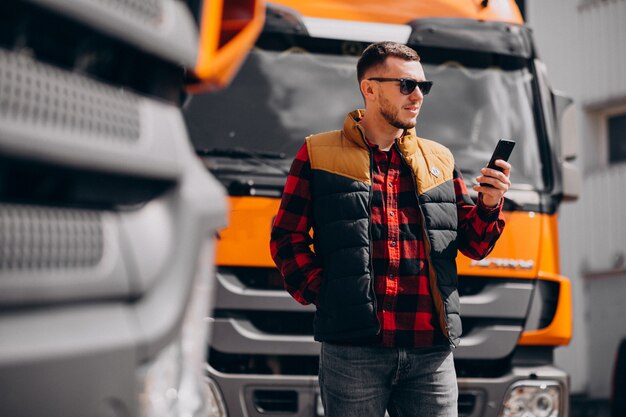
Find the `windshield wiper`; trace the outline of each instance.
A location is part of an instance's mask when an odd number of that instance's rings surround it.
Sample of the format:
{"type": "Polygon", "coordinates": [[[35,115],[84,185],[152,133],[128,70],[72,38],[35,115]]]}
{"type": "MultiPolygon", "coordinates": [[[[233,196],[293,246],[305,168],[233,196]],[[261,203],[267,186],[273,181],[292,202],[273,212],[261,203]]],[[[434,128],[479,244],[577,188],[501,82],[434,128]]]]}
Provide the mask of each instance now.
{"type": "Polygon", "coordinates": [[[221,156],[233,158],[239,158],[250,159],[259,163],[277,170],[284,175],[289,175],[289,170],[283,167],[270,162],[268,159],[279,159],[283,160],[287,157],[285,153],[266,151],[249,150],[241,147],[235,147],[231,148],[222,148],[200,149],[195,150],[198,156],[221,156]]]}

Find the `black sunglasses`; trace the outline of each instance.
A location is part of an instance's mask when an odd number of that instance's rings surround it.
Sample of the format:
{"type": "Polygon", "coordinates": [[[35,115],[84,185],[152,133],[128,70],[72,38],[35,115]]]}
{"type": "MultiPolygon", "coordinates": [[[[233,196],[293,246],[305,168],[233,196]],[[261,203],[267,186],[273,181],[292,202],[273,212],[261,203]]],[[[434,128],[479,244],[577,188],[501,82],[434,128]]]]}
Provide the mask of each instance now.
{"type": "Polygon", "coordinates": [[[430,91],[433,84],[433,81],[418,81],[413,79],[405,78],[382,78],[377,77],[373,78],[367,78],[371,81],[384,82],[400,82],[400,92],[404,95],[409,95],[414,91],[417,86],[423,95],[427,95],[430,91]]]}

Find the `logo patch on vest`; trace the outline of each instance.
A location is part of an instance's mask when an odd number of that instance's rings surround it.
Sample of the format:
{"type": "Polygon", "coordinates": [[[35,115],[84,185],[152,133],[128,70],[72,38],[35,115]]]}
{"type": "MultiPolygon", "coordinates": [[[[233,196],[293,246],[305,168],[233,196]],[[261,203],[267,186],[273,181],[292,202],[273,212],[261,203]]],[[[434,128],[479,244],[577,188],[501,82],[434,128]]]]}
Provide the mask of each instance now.
{"type": "Polygon", "coordinates": [[[440,176],[441,172],[437,167],[432,167],[430,170],[431,174],[436,177],[438,178],[440,176]]]}

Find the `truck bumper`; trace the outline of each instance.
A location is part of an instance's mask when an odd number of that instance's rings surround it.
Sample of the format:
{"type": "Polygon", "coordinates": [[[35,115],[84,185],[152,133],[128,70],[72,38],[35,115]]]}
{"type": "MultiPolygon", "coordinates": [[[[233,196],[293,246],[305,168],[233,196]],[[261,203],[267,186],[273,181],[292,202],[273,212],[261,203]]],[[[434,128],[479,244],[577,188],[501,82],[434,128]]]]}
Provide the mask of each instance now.
{"type": "MultiPolygon", "coordinates": [[[[208,375],[220,389],[227,411],[227,417],[272,417],[276,416],[311,417],[322,417],[319,399],[319,388],[316,376],[257,375],[241,374],[226,374],[209,367],[208,375]]],[[[520,384],[556,383],[560,388],[560,400],[558,417],[569,417],[569,386],[567,374],[560,369],[550,366],[539,367],[515,367],[507,374],[498,378],[476,378],[462,377],[458,379],[459,389],[459,417],[496,417],[500,414],[505,397],[511,387],[520,384]]]]}

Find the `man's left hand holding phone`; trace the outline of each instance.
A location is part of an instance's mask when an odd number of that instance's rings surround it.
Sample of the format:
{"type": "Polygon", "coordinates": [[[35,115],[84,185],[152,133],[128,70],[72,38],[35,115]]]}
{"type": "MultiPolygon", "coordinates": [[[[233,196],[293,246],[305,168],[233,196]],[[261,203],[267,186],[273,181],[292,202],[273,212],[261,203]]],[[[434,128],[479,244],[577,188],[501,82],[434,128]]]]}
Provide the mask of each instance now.
{"type": "Polygon", "coordinates": [[[496,207],[511,186],[510,177],[511,166],[507,161],[511,151],[515,143],[512,141],[500,140],[496,148],[488,165],[481,169],[481,175],[475,178],[479,185],[474,185],[473,189],[482,194],[482,201],[483,205],[489,208],[496,207]]]}

